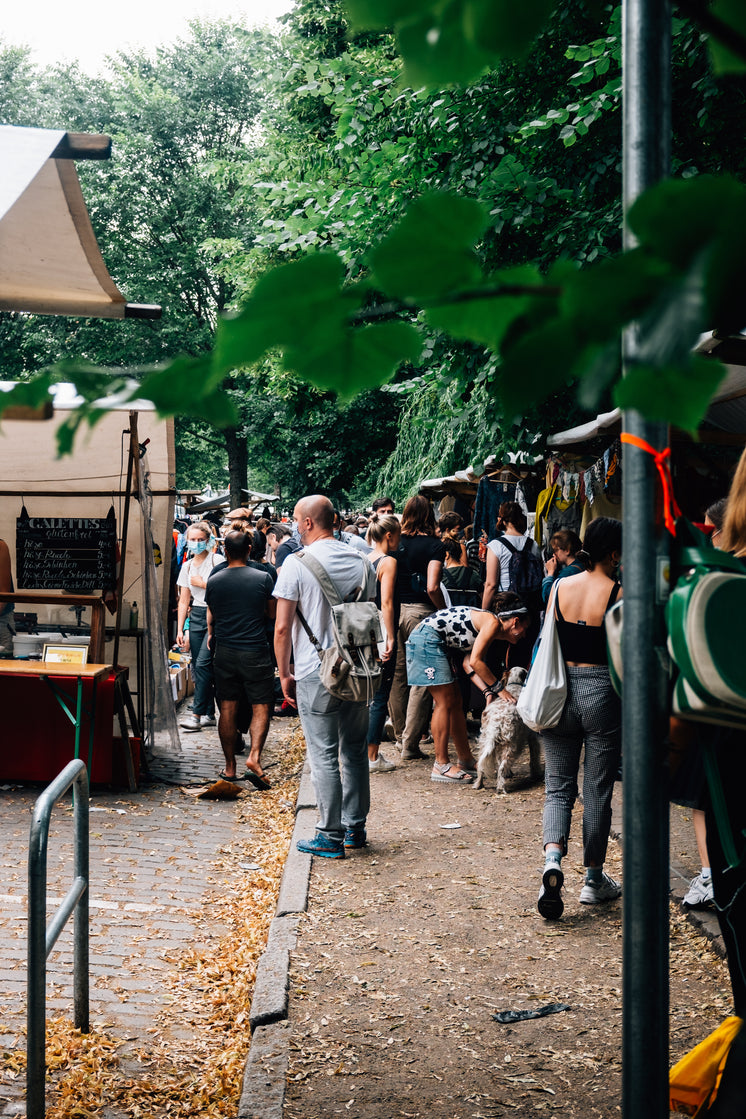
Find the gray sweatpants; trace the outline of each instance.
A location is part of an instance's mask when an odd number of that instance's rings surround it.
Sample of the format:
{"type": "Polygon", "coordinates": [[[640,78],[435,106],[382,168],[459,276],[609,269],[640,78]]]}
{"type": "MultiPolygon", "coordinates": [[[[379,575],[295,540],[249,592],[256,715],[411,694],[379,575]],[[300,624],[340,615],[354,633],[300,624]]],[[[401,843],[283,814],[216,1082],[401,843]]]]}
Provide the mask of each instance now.
{"type": "Polygon", "coordinates": [[[611,684],[607,666],[567,667],[568,695],[558,726],[545,731],[541,736],[545,755],[545,800],[543,816],[543,843],[557,843],[566,854],[572,812],[578,793],[577,782],[582,749],[585,745],[583,787],[583,839],[584,865],[601,866],[605,859],[611,820],[611,798],[621,756],[621,703],[611,684]]]}

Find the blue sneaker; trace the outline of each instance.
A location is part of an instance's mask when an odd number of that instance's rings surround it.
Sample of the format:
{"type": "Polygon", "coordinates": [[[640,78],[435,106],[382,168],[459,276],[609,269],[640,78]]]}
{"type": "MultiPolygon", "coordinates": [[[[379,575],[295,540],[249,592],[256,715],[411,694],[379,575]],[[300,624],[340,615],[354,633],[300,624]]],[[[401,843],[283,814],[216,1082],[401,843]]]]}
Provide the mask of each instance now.
{"type": "Polygon", "coordinates": [[[358,849],[367,847],[367,836],[364,828],[358,828],[356,829],[348,828],[345,833],[344,840],[344,847],[348,849],[358,849]]]}
{"type": "Polygon", "coordinates": [[[333,859],[343,859],[345,855],[344,847],[343,843],[332,840],[318,832],[314,838],[306,840],[299,840],[296,844],[297,849],[302,852],[321,857],[333,859]]]}

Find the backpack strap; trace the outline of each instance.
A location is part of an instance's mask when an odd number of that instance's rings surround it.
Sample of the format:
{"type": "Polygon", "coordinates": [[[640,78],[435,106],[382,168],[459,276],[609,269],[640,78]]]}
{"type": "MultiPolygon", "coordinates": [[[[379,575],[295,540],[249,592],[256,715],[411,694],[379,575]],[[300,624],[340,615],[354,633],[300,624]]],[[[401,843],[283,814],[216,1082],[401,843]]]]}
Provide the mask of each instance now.
{"type": "Polygon", "coordinates": [[[311,643],[315,649],[320,659],[322,659],[323,651],[322,646],[312,631],[300,609],[296,607],[296,613],[311,643]]]}
{"type": "Polygon", "coordinates": [[[499,542],[508,549],[511,554],[517,554],[519,550],[513,545],[508,541],[507,536],[503,535],[498,538],[499,542]]]}
{"type": "MultiPolygon", "coordinates": [[[[360,601],[366,588],[366,578],[362,579],[361,583],[347,598],[343,597],[337,586],[321,563],[305,550],[295,555],[317,579],[321,587],[322,591],[330,606],[336,606],[345,602],[360,601]]],[[[360,554],[362,572],[366,574],[371,565],[366,556],[360,554]]]]}

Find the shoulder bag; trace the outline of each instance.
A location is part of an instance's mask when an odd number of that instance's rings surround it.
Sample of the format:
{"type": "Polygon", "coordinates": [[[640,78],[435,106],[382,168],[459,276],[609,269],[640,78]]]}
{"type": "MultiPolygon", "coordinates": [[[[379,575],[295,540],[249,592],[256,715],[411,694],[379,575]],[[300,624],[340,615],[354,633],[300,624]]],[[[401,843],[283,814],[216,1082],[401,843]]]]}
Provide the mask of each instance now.
{"type": "Polygon", "coordinates": [[[541,633],[538,651],[525,685],[518,699],[517,710],[523,721],[529,728],[539,733],[558,725],[567,697],[567,679],[566,666],[560,647],[556,624],[555,601],[558,587],[555,583],[550,596],[541,633]]]}

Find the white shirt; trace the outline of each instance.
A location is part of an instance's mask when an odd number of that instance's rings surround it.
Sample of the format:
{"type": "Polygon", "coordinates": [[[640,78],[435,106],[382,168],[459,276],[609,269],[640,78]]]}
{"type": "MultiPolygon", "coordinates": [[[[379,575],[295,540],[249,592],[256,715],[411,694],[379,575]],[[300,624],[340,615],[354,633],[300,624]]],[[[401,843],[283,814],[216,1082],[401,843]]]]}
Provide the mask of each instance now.
{"type": "MultiPolygon", "coordinates": [[[[277,582],[273,592],[275,597],[296,602],[312,632],[324,649],[332,647],[334,643],[330,609],[316,576],[292,553],[287,557],[279,570],[277,582]]],[[[342,595],[346,597],[362,585],[364,589],[362,598],[369,600],[375,598],[376,580],[375,571],[362,553],[336,539],[322,538],[304,549],[323,566],[342,595]]],[[[301,680],[318,670],[320,661],[318,654],[296,614],[293,621],[292,639],[294,654],[294,677],[301,680]]]]}
{"type": "MultiPolygon", "coordinates": [[[[177,586],[186,587],[191,591],[192,599],[192,605],[200,607],[205,606],[205,587],[190,584],[190,576],[194,557],[182,564],[177,580],[177,586]]],[[[224,557],[214,552],[210,552],[200,565],[195,565],[194,570],[206,582],[213,569],[225,563],[224,557]]]]}
{"type": "MultiPolygon", "coordinates": [[[[500,568],[500,578],[496,591],[505,591],[510,590],[510,567],[511,551],[501,543],[499,539],[494,539],[488,543],[487,547],[497,556],[500,568]]],[[[527,546],[540,555],[538,547],[531,539],[524,535],[520,536],[509,535],[508,538],[512,547],[521,551],[527,546]]]]}

